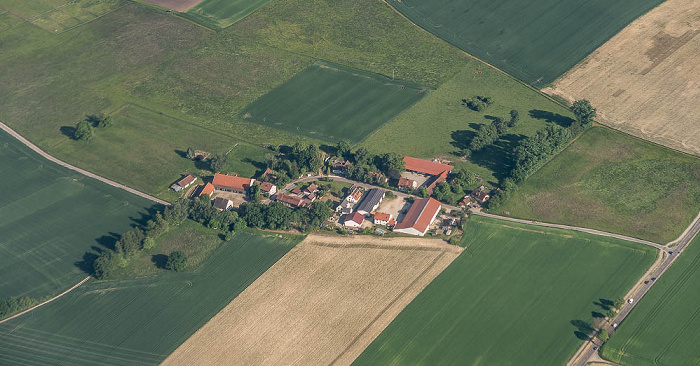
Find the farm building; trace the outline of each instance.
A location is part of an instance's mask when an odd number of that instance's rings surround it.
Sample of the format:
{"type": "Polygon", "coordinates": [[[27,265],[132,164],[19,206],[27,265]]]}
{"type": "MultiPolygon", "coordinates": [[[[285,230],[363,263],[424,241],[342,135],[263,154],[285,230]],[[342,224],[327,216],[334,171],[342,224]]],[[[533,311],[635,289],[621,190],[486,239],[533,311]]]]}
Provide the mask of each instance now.
{"type": "Polygon", "coordinates": [[[346,198],[350,201],[354,203],[356,203],[362,198],[363,192],[360,186],[353,185],[349,190],[348,196],[346,198]]]}
{"type": "Polygon", "coordinates": [[[374,215],[374,224],[381,225],[388,225],[388,224],[392,219],[392,215],[388,213],[378,212],[377,211],[374,215]]]}
{"type": "Polygon", "coordinates": [[[474,189],[471,194],[471,197],[478,203],[482,204],[486,202],[490,197],[487,190],[485,186],[484,187],[483,185],[478,188],[474,189]]]}
{"type": "Polygon", "coordinates": [[[210,196],[213,194],[214,188],[213,184],[212,184],[208,182],[207,184],[202,187],[197,197],[201,197],[205,195],[210,196]]]}
{"type": "Polygon", "coordinates": [[[215,189],[219,190],[232,192],[239,193],[246,193],[249,188],[256,180],[251,178],[246,178],[221,174],[218,173],[214,175],[213,184],[215,189]]]}
{"type": "Polygon", "coordinates": [[[410,191],[415,190],[418,186],[417,182],[414,180],[403,177],[401,177],[398,182],[398,186],[400,190],[405,191],[410,191]]]}
{"type": "Polygon", "coordinates": [[[192,184],[198,179],[192,175],[189,174],[184,177],[172,185],[171,184],[171,189],[176,190],[174,191],[178,192],[188,187],[192,184]]]}
{"type": "Polygon", "coordinates": [[[431,224],[437,216],[441,208],[440,202],[432,198],[424,198],[415,201],[402,221],[395,226],[394,231],[407,234],[422,236],[424,236],[431,224]]]}
{"type": "Polygon", "coordinates": [[[356,209],[356,212],[366,216],[368,216],[372,213],[378,208],[382,201],[385,195],[385,191],[380,189],[371,189],[365,194],[365,198],[359,204],[356,209]]]}
{"type": "Polygon", "coordinates": [[[222,211],[226,211],[230,210],[233,206],[233,202],[231,200],[220,197],[216,197],[214,200],[213,206],[218,210],[222,211]]]}
{"type": "Polygon", "coordinates": [[[303,192],[306,194],[313,194],[317,192],[318,191],[318,187],[316,184],[312,183],[310,185],[305,188],[303,192]]]}
{"type": "Polygon", "coordinates": [[[305,207],[311,203],[309,201],[301,197],[283,194],[279,194],[276,196],[276,200],[277,200],[290,207],[296,208],[305,207]]]}
{"type": "Polygon", "coordinates": [[[446,171],[449,172],[453,169],[453,166],[427,160],[404,156],[405,170],[422,174],[431,175],[439,175],[446,171]]]}
{"type": "Polygon", "coordinates": [[[261,192],[264,194],[270,195],[274,195],[276,193],[277,189],[276,185],[273,184],[269,182],[261,182],[260,184],[261,192]]]}
{"type": "Polygon", "coordinates": [[[466,195],[463,199],[459,201],[458,205],[462,207],[466,207],[469,206],[470,203],[471,205],[472,199],[470,195],[466,195]]]}
{"type": "Polygon", "coordinates": [[[366,217],[358,212],[354,212],[356,213],[346,215],[343,225],[347,227],[359,228],[362,224],[365,218],[366,217]]]}
{"type": "Polygon", "coordinates": [[[335,174],[339,174],[341,175],[346,173],[347,168],[351,163],[341,158],[337,158],[333,161],[332,168],[332,173],[335,174]]]}
{"type": "Polygon", "coordinates": [[[295,195],[301,195],[302,193],[302,191],[300,189],[296,188],[292,190],[291,189],[291,193],[295,195]]]}

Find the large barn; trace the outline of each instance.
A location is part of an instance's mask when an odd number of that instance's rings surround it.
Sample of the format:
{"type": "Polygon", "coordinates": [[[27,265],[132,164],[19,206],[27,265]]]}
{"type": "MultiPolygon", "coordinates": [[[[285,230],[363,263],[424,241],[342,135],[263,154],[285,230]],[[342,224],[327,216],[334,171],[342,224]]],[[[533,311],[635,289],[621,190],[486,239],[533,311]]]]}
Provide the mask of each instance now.
{"type": "Polygon", "coordinates": [[[235,176],[231,176],[217,173],[215,174],[212,182],[214,186],[217,190],[230,191],[230,192],[243,193],[245,194],[250,187],[255,181],[254,179],[235,176]]]}
{"type": "Polygon", "coordinates": [[[437,216],[441,208],[440,202],[432,198],[417,199],[410,208],[403,220],[395,226],[394,231],[411,235],[424,236],[428,230],[428,229],[437,216]]]}

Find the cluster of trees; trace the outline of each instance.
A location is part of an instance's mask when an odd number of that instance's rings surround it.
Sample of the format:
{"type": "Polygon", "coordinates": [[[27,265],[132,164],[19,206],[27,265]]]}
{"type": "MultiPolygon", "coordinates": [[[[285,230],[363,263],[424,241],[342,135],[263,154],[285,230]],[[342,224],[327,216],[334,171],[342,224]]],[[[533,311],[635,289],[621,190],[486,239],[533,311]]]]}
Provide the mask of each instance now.
{"type": "Polygon", "coordinates": [[[390,179],[399,179],[401,174],[405,169],[405,164],[402,156],[395,153],[389,153],[377,155],[371,153],[368,149],[361,147],[352,154],[349,142],[345,141],[340,141],[336,147],[336,155],[354,163],[346,169],[346,176],[351,179],[371,184],[382,186],[388,186],[381,175],[390,179]],[[379,176],[372,173],[379,173],[379,176]]]}
{"type": "Polygon", "coordinates": [[[511,179],[517,183],[522,181],[546,163],[551,158],[563,149],[570,142],[573,137],[571,128],[565,128],[555,125],[550,125],[543,129],[538,131],[535,135],[522,140],[516,148],[514,153],[515,157],[511,174],[511,179]]]}
{"type": "Polygon", "coordinates": [[[480,112],[484,110],[493,103],[493,98],[486,96],[475,96],[468,99],[463,99],[463,103],[464,103],[472,110],[480,112]]]}
{"type": "Polygon", "coordinates": [[[25,297],[18,298],[12,297],[6,300],[0,301],[0,319],[5,318],[22,311],[37,305],[41,301],[34,299],[30,298],[25,296],[25,297]]]}
{"type": "MultiPolygon", "coordinates": [[[[461,169],[454,170],[448,177],[447,181],[437,184],[433,191],[432,196],[437,200],[450,203],[454,203],[452,198],[456,196],[461,197],[465,194],[470,193],[471,189],[476,182],[477,175],[464,168],[459,168],[461,169]]],[[[423,192],[417,192],[419,196],[424,197],[423,192]]]]}
{"type": "Polygon", "coordinates": [[[309,208],[292,209],[279,202],[274,202],[268,205],[253,202],[244,204],[240,208],[240,217],[249,227],[276,230],[287,230],[293,227],[301,231],[306,232],[318,227],[330,217],[332,210],[328,203],[319,201],[314,201],[309,208]]]}
{"type": "Polygon", "coordinates": [[[73,135],[76,140],[84,141],[88,141],[92,139],[94,135],[94,128],[103,128],[111,126],[111,118],[102,114],[92,115],[88,115],[81,121],[77,123],[75,130],[73,135]]]}
{"type": "Polygon", "coordinates": [[[512,196],[515,191],[517,186],[514,181],[510,178],[504,178],[499,184],[500,188],[492,195],[488,202],[488,208],[494,210],[499,208],[503,204],[512,196]]]}
{"type": "Polygon", "coordinates": [[[502,118],[498,117],[495,118],[490,125],[482,125],[477,132],[475,137],[471,140],[467,151],[465,151],[465,155],[471,152],[475,152],[480,150],[496,141],[502,136],[506,134],[509,128],[516,126],[519,120],[519,112],[516,110],[510,110],[510,119],[506,121],[502,118]]]}
{"type": "Polygon", "coordinates": [[[277,154],[267,154],[265,159],[267,167],[277,173],[277,178],[275,182],[278,186],[282,186],[291,180],[295,179],[305,172],[317,172],[323,165],[323,160],[322,153],[316,145],[310,144],[304,144],[299,142],[291,147],[290,151],[286,154],[279,154],[281,148],[273,146],[269,148],[277,154]]]}
{"type": "Polygon", "coordinates": [[[184,252],[180,251],[172,251],[169,255],[165,265],[166,269],[178,272],[183,271],[186,267],[188,259],[184,252]]]}

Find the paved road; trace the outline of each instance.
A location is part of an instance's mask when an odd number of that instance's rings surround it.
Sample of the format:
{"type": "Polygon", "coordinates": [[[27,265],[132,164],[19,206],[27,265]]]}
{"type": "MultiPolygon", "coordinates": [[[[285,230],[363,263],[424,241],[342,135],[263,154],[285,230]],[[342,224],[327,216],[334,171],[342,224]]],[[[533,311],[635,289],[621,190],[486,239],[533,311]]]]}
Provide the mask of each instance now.
{"type": "Polygon", "coordinates": [[[127,191],[131,193],[164,205],[170,205],[170,203],[124,185],[118,183],[85,170],[76,167],[60,160],[45,152],[25,138],[20,135],[4,123],[0,122],[0,128],[46,159],[59,165],[75,171],[91,178],[96,179],[110,185],[127,191]]]}
{"type": "MultiPolygon", "coordinates": [[[[623,307],[618,315],[609,323],[604,325],[611,336],[615,330],[610,323],[616,323],[619,327],[634,308],[664,273],[677,259],[684,251],[686,247],[700,231],[700,213],[682,235],[677,239],[670,243],[676,244],[675,246],[666,248],[666,256],[661,263],[646,277],[647,283],[641,283],[637,288],[632,290],[631,295],[627,297],[634,299],[633,304],[626,303],[623,307]],[[650,279],[655,277],[655,281],[650,279]]],[[[597,358],[601,342],[596,339],[594,340],[585,342],[577,352],[567,364],[567,366],[583,366],[597,358]]]]}

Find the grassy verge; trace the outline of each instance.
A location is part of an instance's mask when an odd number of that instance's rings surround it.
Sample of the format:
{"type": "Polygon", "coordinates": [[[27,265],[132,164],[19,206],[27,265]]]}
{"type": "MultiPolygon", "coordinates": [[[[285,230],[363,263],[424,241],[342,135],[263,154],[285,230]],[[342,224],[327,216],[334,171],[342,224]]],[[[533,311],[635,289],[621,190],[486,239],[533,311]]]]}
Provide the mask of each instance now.
{"type": "Polygon", "coordinates": [[[676,238],[694,218],[700,205],[700,159],[689,156],[601,127],[594,127],[586,132],[575,142],[522,184],[508,202],[500,209],[518,217],[594,228],[641,238],[661,243],[666,243],[676,238]]]}
{"type": "Polygon", "coordinates": [[[469,160],[458,162],[488,181],[495,182],[509,174],[511,168],[512,152],[519,141],[552,123],[568,126],[571,122],[571,113],[566,109],[513,79],[476,61],[471,61],[467,67],[422,100],[374,133],[360,144],[375,152],[395,152],[401,154],[425,158],[441,156],[456,160],[455,154],[467,146],[480,126],[491,122],[495,116],[508,120],[510,109],[518,110],[520,117],[519,124],[495,143],[472,155],[469,160]],[[462,104],[462,99],[467,99],[476,95],[491,96],[495,103],[481,112],[474,111],[462,104]]]}
{"type": "Polygon", "coordinates": [[[53,363],[77,365],[157,365],[176,348],[295,245],[301,238],[281,238],[241,232],[218,249],[193,272],[172,273],[138,279],[97,282],[89,282],[73,291],[70,295],[61,298],[26,315],[0,325],[0,342],[6,346],[0,348],[0,364],[25,363],[53,363]]]}
{"type": "Polygon", "coordinates": [[[402,312],[352,365],[385,365],[392,364],[437,365],[472,364],[497,365],[563,365],[581,343],[579,324],[591,321],[591,313],[602,310],[594,304],[602,298],[613,299],[624,294],[655,259],[654,249],[622,241],[574,232],[512,224],[498,220],[476,217],[468,221],[462,244],[466,250],[418,296],[402,312]]]}

